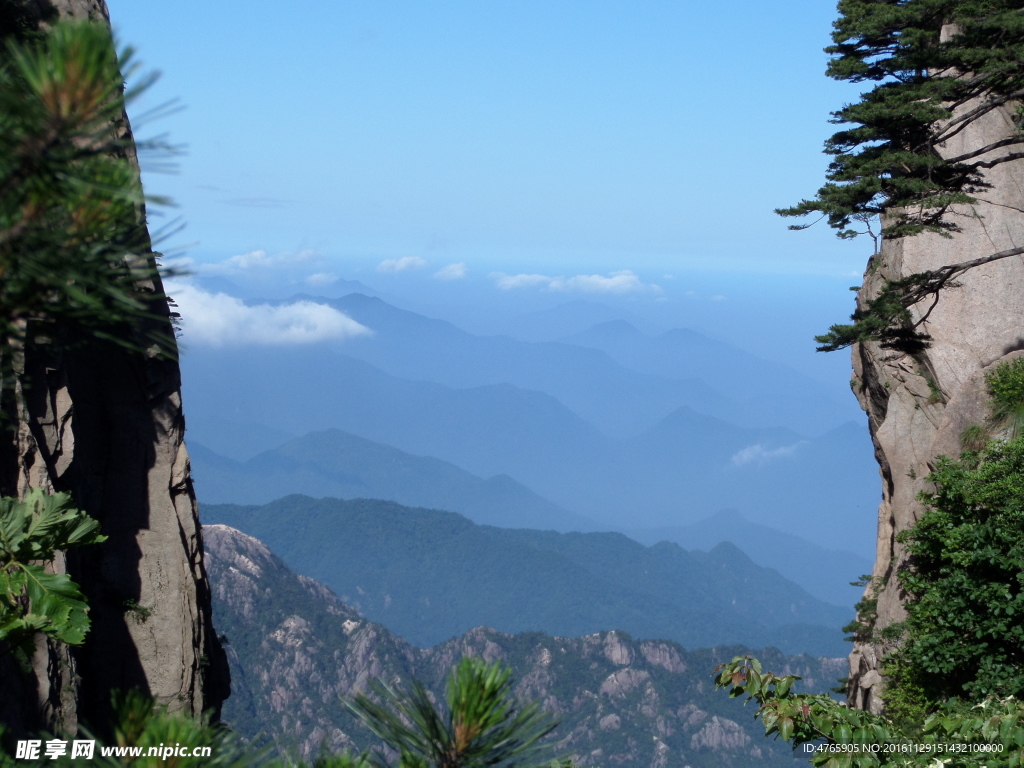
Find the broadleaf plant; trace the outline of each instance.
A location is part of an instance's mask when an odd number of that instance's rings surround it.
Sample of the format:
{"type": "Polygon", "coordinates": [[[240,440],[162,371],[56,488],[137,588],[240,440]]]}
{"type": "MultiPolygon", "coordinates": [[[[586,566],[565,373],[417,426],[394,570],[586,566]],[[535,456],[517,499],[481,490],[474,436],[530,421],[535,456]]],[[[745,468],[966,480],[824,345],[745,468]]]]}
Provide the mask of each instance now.
{"type": "Polygon", "coordinates": [[[794,693],[793,687],[800,678],[792,675],[778,676],[763,670],[760,662],[754,657],[736,657],[716,669],[716,687],[756,705],[754,717],[761,720],[767,736],[774,736],[788,742],[816,768],[942,768],[1006,768],[1024,766],[1024,702],[1012,697],[1003,698],[989,697],[976,705],[948,705],[928,716],[922,724],[901,724],[874,713],[849,708],[827,695],[794,693]]]}
{"type": "Polygon", "coordinates": [[[22,658],[31,655],[37,633],[71,645],[81,644],[89,628],[88,607],[80,590],[67,574],[48,572],[46,565],[59,550],[102,542],[106,537],[100,534],[98,522],[74,507],[68,494],[50,494],[35,488],[22,500],[7,497],[0,499],[0,649],[12,651],[22,658]]]}

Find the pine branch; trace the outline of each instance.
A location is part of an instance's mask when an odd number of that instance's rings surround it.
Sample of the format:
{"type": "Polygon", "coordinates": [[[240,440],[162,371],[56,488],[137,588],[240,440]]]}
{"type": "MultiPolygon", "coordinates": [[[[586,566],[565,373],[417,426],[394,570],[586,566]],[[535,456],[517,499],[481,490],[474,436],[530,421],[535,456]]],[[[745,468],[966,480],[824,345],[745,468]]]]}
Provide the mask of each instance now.
{"type": "Polygon", "coordinates": [[[945,288],[954,286],[954,280],[972,269],[1013,256],[1024,254],[1024,247],[1015,247],[974,259],[910,275],[898,280],[887,281],[877,296],[868,300],[865,307],[857,309],[851,316],[852,324],[837,324],[832,326],[827,333],[814,338],[819,344],[818,351],[830,352],[868,341],[878,342],[885,348],[912,354],[921,351],[929,345],[930,336],[917,330],[927,320],[945,288]],[[932,306],[915,322],[910,315],[910,307],[930,298],[934,301],[932,306]]]}

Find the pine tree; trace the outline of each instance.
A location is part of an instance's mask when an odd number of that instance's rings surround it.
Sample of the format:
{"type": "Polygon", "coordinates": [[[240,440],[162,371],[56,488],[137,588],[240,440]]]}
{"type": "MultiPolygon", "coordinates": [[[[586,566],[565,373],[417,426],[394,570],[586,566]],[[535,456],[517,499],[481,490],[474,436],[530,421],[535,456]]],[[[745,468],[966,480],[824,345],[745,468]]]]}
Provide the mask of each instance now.
{"type": "MultiPolygon", "coordinates": [[[[1018,0],[839,0],[827,74],[836,80],[874,84],[858,101],[833,113],[833,122],[843,127],[826,142],[825,152],[833,157],[824,184],[813,198],[777,212],[784,216],[820,215],[843,238],[875,233],[871,223],[880,219],[880,234],[887,238],[909,237],[928,231],[951,237],[961,230],[957,218],[989,188],[985,173],[998,165],[1024,157],[1020,100],[1024,93],[1024,4],[1018,0]],[[1015,109],[1017,129],[1001,140],[948,157],[943,145],[994,110],[1015,109]]],[[[827,352],[872,339],[886,347],[912,352],[927,346],[928,337],[917,330],[922,320],[913,321],[908,308],[955,284],[955,279],[977,266],[1024,253],[1024,247],[1015,247],[892,281],[853,315],[853,324],[835,326],[818,340],[827,352]]]]}

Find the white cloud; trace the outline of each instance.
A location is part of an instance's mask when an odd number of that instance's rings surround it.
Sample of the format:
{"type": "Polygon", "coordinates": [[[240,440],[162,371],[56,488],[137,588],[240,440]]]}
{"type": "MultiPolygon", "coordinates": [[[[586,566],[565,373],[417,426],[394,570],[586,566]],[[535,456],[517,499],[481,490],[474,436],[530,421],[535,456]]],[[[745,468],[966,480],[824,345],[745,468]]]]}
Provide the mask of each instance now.
{"type": "Polygon", "coordinates": [[[388,259],[379,263],[376,271],[388,273],[394,273],[406,271],[412,269],[417,269],[426,266],[427,261],[421,257],[417,256],[408,256],[395,259],[388,259]]]}
{"type": "Polygon", "coordinates": [[[719,301],[724,301],[726,298],[726,296],[721,294],[717,294],[710,297],[710,300],[718,302],[719,301]]]}
{"type": "Polygon", "coordinates": [[[507,275],[503,273],[492,274],[499,288],[506,290],[528,287],[541,286],[550,291],[620,294],[648,292],[661,294],[662,290],[659,285],[644,283],[632,270],[622,270],[603,275],[578,275],[571,277],[554,277],[538,274],[529,274],[507,275]]]}
{"type": "Polygon", "coordinates": [[[777,448],[766,448],[758,443],[742,449],[731,457],[732,463],[739,467],[751,464],[762,466],[772,461],[792,456],[809,441],[800,441],[794,444],[777,448]]]}
{"type": "Polygon", "coordinates": [[[496,280],[498,287],[504,290],[508,290],[539,285],[549,285],[553,278],[547,276],[536,274],[527,274],[509,275],[502,273],[492,273],[492,277],[496,280]]]}
{"type": "Polygon", "coordinates": [[[190,285],[184,284],[167,288],[179,308],[182,320],[184,342],[199,345],[217,347],[253,345],[279,345],[306,344],[329,340],[339,340],[372,333],[369,329],[332,307],[308,301],[303,301],[282,305],[263,304],[248,306],[238,299],[222,293],[211,294],[190,285]]]}
{"type": "Polygon", "coordinates": [[[234,256],[210,266],[219,266],[229,269],[249,269],[255,267],[263,267],[272,265],[273,261],[267,254],[265,250],[256,250],[243,254],[234,256]]]}
{"type": "Polygon", "coordinates": [[[323,286],[332,284],[338,281],[338,276],[332,273],[324,272],[320,272],[309,275],[305,280],[306,283],[312,286],[323,286]]]}
{"type": "Polygon", "coordinates": [[[446,266],[434,273],[435,278],[446,281],[458,280],[466,277],[468,273],[467,265],[463,262],[458,263],[453,263],[446,266]]]}
{"type": "Polygon", "coordinates": [[[560,278],[553,281],[548,289],[558,291],[576,291],[592,293],[607,293],[620,294],[650,291],[661,291],[660,287],[656,285],[643,283],[637,275],[630,270],[623,270],[611,273],[607,277],[600,275],[578,275],[564,280],[560,278]]]}
{"type": "Polygon", "coordinates": [[[308,249],[296,252],[286,252],[271,257],[265,250],[260,249],[230,257],[219,262],[199,265],[197,271],[201,274],[213,274],[218,275],[233,274],[258,269],[263,269],[310,262],[321,257],[316,251],[308,249]]]}

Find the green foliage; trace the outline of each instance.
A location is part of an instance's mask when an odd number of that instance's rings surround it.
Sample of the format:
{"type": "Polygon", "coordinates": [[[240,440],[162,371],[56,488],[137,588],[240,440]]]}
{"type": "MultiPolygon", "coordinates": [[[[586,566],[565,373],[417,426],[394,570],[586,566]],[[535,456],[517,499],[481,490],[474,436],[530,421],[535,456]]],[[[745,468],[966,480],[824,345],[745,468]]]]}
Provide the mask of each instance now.
{"type": "Polygon", "coordinates": [[[330,754],[319,756],[311,763],[312,768],[371,768],[373,764],[365,754],[353,755],[346,752],[338,755],[330,754]]]}
{"type": "MultiPolygon", "coordinates": [[[[889,653],[882,659],[880,671],[885,675],[886,685],[884,696],[885,713],[888,719],[900,724],[910,735],[919,735],[921,724],[925,722],[929,716],[942,707],[945,702],[937,702],[932,699],[932,694],[928,689],[927,676],[922,674],[920,670],[898,653],[889,653]]],[[[906,636],[906,629],[904,621],[885,628],[888,633],[889,647],[897,646],[906,636]]]]}
{"type": "Polygon", "coordinates": [[[920,281],[918,274],[902,280],[888,281],[876,297],[868,300],[863,307],[858,307],[851,316],[852,324],[833,324],[827,333],[814,337],[819,345],[817,350],[826,352],[835,351],[870,340],[878,341],[883,348],[912,352],[920,351],[928,345],[930,337],[915,330],[908,307],[914,302],[910,299],[919,291],[920,281]]]}
{"type": "MultiPolygon", "coordinates": [[[[977,146],[957,157],[942,158],[938,149],[978,119],[1024,95],[1024,70],[1018,65],[1024,54],[1024,15],[1017,0],[839,0],[827,74],[834,79],[874,85],[859,100],[833,113],[833,122],[843,127],[825,142],[825,152],[832,157],[824,184],[813,198],[776,212],[789,218],[818,214],[844,239],[867,233],[878,241],[870,223],[879,216],[884,237],[898,238],[930,231],[948,237],[960,230],[954,206],[974,203],[978,193],[988,188],[984,172],[999,163],[1023,157],[1024,140],[1019,131],[989,146],[977,146]],[[993,160],[993,149],[1004,153],[993,160]]],[[[882,342],[883,347],[913,353],[927,346],[930,340],[911,323],[908,308],[927,296],[935,297],[971,264],[967,263],[912,275],[885,284],[877,296],[855,311],[852,324],[837,324],[817,339],[823,352],[870,340],[882,342]]]]}
{"type": "Polygon", "coordinates": [[[990,696],[978,705],[948,706],[930,715],[917,727],[906,730],[891,720],[865,711],[850,709],[827,695],[794,694],[794,684],[800,679],[794,675],[778,676],[764,671],[760,662],[752,657],[737,657],[716,669],[716,688],[728,690],[730,697],[744,697],[758,706],[754,716],[762,721],[766,736],[772,735],[797,747],[808,745],[801,752],[807,754],[811,765],[827,768],[871,768],[875,766],[990,768],[1024,765],[1024,704],[1015,698],[999,699],[990,696]]]}
{"type": "Polygon", "coordinates": [[[993,441],[982,453],[966,452],[958,462],[941,456],[931,477],[936,491],[920,494],[928,509],[915,526],[899,535],[911,556],[909,566],[898,574],[900,585],[909,595],[905,640],[888,662],[899,664],[908,683],[919,688],[932,705],[950,698],[978,700],[987,695],[1020,696],[1024,693],[1024,545],[1024,437],[1007,442],[993,441]]]}
{"type": "Polygon", "coordinates": [[[135,599],[127,599],[123,604],[125,615],[129,617],[137,624],[145,623],[152,614],[153,610],[152,608],[140,605],[135,599]]]}
{"type": "Polygon", "coordinates": [[[877,590],[870,574],[861,575],[860,581],[851,582],[851,586],[858,586],[869,587],[862,599],[855,604],[855,619],[843,627],[842,631],[850,635],[846,640],[852,642],[866,642],[872,639],[877,616],[877,590]]]}
{"type": "MultiPolygon", "coordinates": [[[[1024,16],[1016,0],[840,0],[827,73],[833,79],[875,84],[857,101],[832,114],[834,123],[845,126],[826,141],[825,152],[833,157],[826,179],[815,198],[778,212],[785,216],[824,215],[842,238],[854,237],[862,232],[850,228],[854,221],[885,214],[883,234],[891,238],[931,231],[946,235],[960,230],[949,210],[955,204],[975,202],[973,195],[987,186],[981,172],[991,164],[978,158],[988,147],[958,158],[943,159],[937,147],[975,119],[1024,93],[1024,73],[1018,63],[1024,55],[1024,16]],[[952,121],[953,109],[983,96],[987,99],[967,117],[952,121]],[[944,25],[958,32],[941,41],[944,25]],[[970,73],[961,77],[947,76],[952,72],[970,73]]],[[[1016,137],[1007,144],[1021,144],[1016,137]]]]}
{"type": "MultiPolygon", "coordinates": [[[[779,676],[764,671],[759,660],[751,657],[736,657],[715,669],[716,689],[728,689],[730,697],[745,697],[746,702],[754,701],[759,706],[754,716],[761,720],[767,736],[773,735],[796,746],[823,740],[832,744],[871,743],[884,743],[892,740],[892,735],[882,720],[866,712],[848,709],[828,695],[795,694],[792,689],[799,678],[793,675],[779,676]]],[[[817,766],[827,765],[837,755],[821,751],[814,753],[810,763],[817,766]]],[[[879,765],[879,762],[863,762],[862,765],[879,765]]]]}
{"type": "Polygon", "coordinates": [[[1011,437],[1017,437],[1024,422],[1024,358],[1017,358],[999,365],[986,375],[986,381],[991,398],[992,420],[997,426],[1008,428],[1011,437]]]}
{"type": "Polygon", "coordinates": [[[10,373],[13,354],[34,342],[78,336],[105,339],[153,353],[170,351],[170,334],[160,333],[139,340],[123,332],[123,325],[152,315],[158,284],[143,215],[144,200],[136,167],[128,160],[135,150],[124,120],[124,104],[139,91],[123,94],[123,78],[134,70],[129,50],[118,59],[108,29],[102,24],[60,22],[39,40],[9,40],[0,52],[0,337],[0,373],[10,373]]]}
{"type": "Polygon", "coordinates": [[[414,679],[410,692],[397,692],[379,681],[374,688],[385,704],[379,704],[364,694],[357,695],[350,705],[355,714],[389,747],[398,753],[400,768],[455,768],[474,766],[546,766],[547,760],[541,740],[556,727],[556,721],[535,703],[521,705],[513,696],[509,679],[512,671],[499,662],[488,663],[476,658],[466,657],[450,672],[446,688],[446,707],[441,712],[436,708],[424,686],[414,679]]]}
{"type": "MultiPolygon", "coordinates": [[[[144,756],[124,759],[123,764],[151,768],[202,766],[240,768],[265,763],[266,751],[247,748],[238,738],[225,729],[211,724],[208,717],[194,719],[168,711],[166,707],[158,706],[152,698],[137,690],[114,694],[114,726],[112,744],[121,747],[141,747],[144,756]],[[145,755],[149,748],[176,745],[186,746],[192,749],[209,747],[209,757],[175,756],[169,758],[145,755]]],[[[108,764],[121,765],[123,761],[107,758],[108,764]]]]}
{"type": "Polygon", "coordinates": [[[0,636],[0,641],[23,657],[32,653],[36,632],[72,645],[82,643],[90,625],[84,596],[67,574],[48,573],[42,563],[51,560],[56,551],[103,541],[106,537],[99,534],[99,523],[73,507],[68,494],[47,494],[40,490],[32,490],[23,501],[11,498],[0,498],[0,636]]]}

